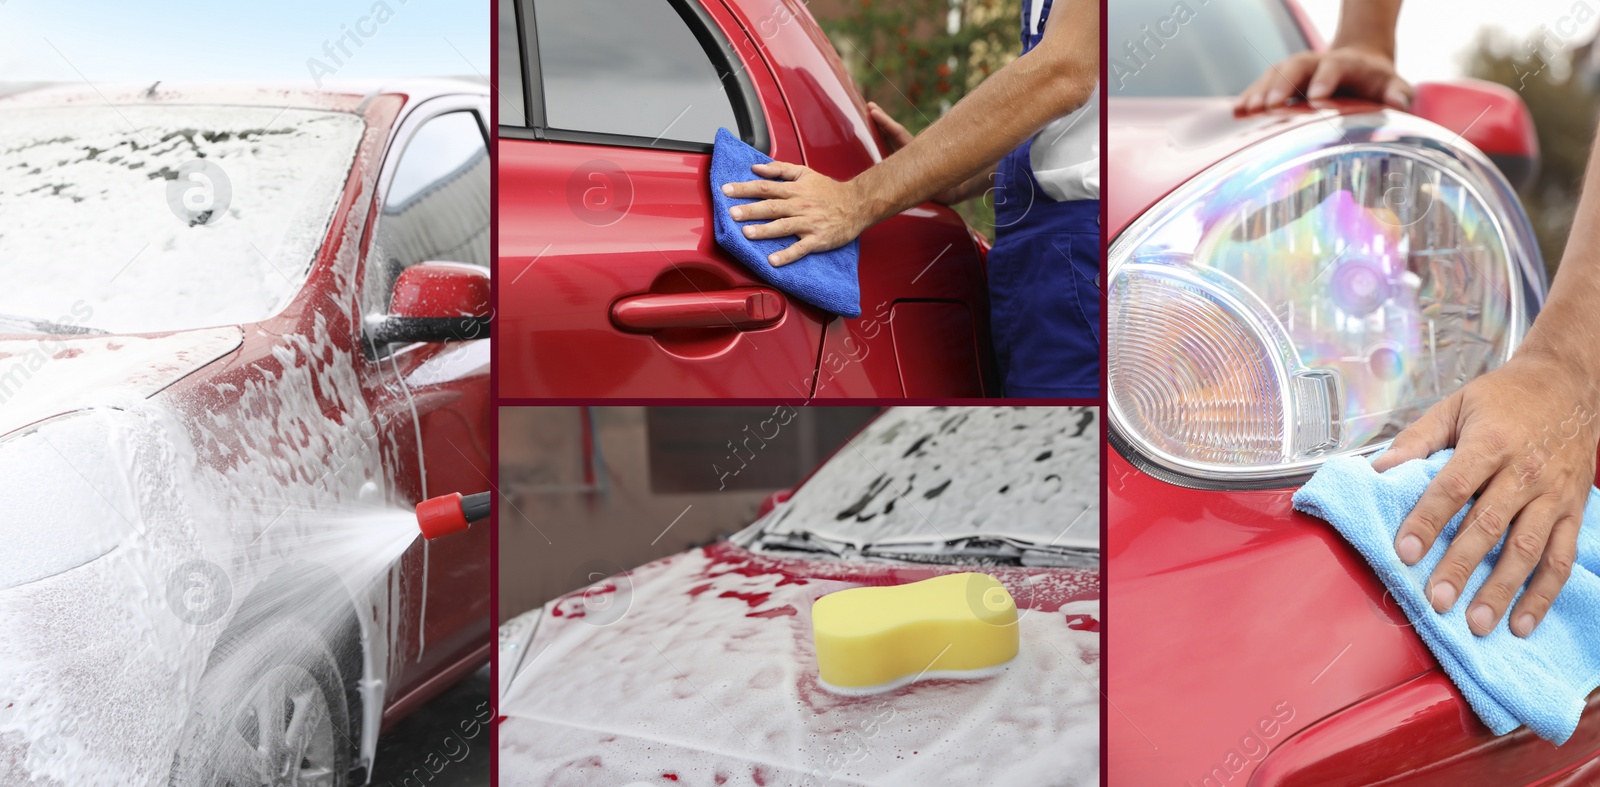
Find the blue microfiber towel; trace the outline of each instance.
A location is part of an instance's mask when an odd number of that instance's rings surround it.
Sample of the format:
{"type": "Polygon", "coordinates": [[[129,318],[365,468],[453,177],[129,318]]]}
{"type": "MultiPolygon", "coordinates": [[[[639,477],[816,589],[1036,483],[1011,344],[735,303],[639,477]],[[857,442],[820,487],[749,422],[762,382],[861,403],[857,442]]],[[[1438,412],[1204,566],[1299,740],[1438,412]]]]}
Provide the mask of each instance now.
{"type": "Polygon", "coordinates": [[[852,318],[861,316],[858,270],[859,242],[855,240],[840,248],[825,252],[814,252],[783,267],[774,267],[768,261],[768,256],[797,242],[797,236],[756,240],[743,237],[742,224],[762,224],[766,221],[736,222],[727,214],[730,206],[758,202],[753,199],[733,199],[722,194],[722,185],[732,182],[744,182],[759,179],[750,169],[754,164],[769,163],[772,159],[731,134],[724,128],[717,132],[710,170],[714,238],[719,246],[750,269],[756,277],[799,299],[828,311],[852,318]]]}
{"type": "Polygon", "coordinates": [[[1418,633],[1482,721],[1498,736],[1525,724],[1541,737],[1559,745],[1574,733],[1587,696],[1600,682],[1600,515],[1600,490],[1590,489],[1572,574],[1543,621],[1526,640],[1510,632],[1507,613],[1490,635],[1479,638],[1468,629],[1465,613],[1499,557],[1501,546],[1497,546],[1473,572],[1453,609],[1443,615],[1434,612],[1425,595],[1424,585],[1453,539],[1471,504],[1455,515],[1421,561],[1410,567],[1401,562],[1393,546],[1399,527],[1453,452],[1447,449],[1425,459],[1406,462],[1379,475],[1365,457],[1347,457],[1330,460],[1292,497],[1295,508],[1330,522],[1366,559],[1397,600],[1418,633]]]}

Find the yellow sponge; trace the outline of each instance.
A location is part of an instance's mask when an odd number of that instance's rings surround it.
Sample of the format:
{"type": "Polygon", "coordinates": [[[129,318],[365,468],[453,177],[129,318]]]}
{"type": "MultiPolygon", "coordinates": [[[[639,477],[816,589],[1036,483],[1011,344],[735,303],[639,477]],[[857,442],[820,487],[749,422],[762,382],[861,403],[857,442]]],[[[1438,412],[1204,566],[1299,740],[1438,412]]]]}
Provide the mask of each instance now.
{"type": "Polygon", "coordinates": [[[990,575],[979,573],[958,573],[897,586],[852,588],[822,596],[812,606],[812,626],[821,681],[827,686],[847,690],[881,690],[911,682],[922,676],[961,677],[960,673],[997,666],[1011,660],[1020,650],[1016,605],[1002,584],[990,575]]]}

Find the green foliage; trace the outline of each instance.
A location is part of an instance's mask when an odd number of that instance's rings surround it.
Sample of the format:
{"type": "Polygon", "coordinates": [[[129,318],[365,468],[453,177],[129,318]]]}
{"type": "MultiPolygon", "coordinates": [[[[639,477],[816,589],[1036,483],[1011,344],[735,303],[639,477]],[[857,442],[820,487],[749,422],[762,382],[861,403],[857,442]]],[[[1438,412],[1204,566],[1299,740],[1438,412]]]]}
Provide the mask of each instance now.
{"type": "MultiPolygon", "coordinates": [[[[919,133],[995,71],[1012,61],[1020,52],[1021,0],[852,0],[838,15],[826,15],[816,8],[819,23],[834,44],[863,95],[881,106],[913,133],[919,133]],[[949,32],[948,17],[953,8],[959,13],[960,23],[955,33],[949,32]]],[[[990,199],[970,200],[957,209],[969,223],[993,239],[993,211],[990,199]]]]}
{"type": "Polygon", "coordinates": [[[1508,86],[1519,93],[1533,117],[1541,152],[1540,169],[1535,183],[1521,195],[1536,234],[1547,268],[1552,276],[1560,262],[1581,189],[1582,180],[1596,129],[1597,109],[1600,103],[1581,72],[1574,68],[1575,46],[1557,46],[1553,39],[1541,45],[1533,39],[1519,43],[1481,32],[1468,59],[1469,75],[1508,86]]]}

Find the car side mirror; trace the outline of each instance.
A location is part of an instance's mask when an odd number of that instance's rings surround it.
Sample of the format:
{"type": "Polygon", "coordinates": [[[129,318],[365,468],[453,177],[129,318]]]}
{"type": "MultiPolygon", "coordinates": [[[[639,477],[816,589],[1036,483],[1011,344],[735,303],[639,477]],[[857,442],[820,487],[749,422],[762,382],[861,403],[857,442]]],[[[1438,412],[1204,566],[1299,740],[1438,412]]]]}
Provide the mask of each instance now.
{"type": "Polygon", "coordinates": [[[1506,86],[1476,79],[1460,79],[1447,82],[1417,84],[1410,112],[1456,133],[1487,155],[1516,189],[1524,190],[1532,185],[1537,177],[1540,153],[1537,135],[1530,112],[1518,94],[1506,86]]]}
{"type": "Polygon", "coordinates": [[[468,341],[488,337],[488,327],[492,315],[489,272],[484,268],[461,263],[428,261],[411,266],[400,274],[393,290],[388,316],[369,327],[369,340],[375,345],[393,343],[468,341]]]}
{"type": "Polygon", "coordinates": [[[784,489],[772,493],[762,500],[759,505],[756,518],[758,519],[765,516],[775,509],[777,505],[787,501],[793,493],[793,489],[784,489]]]}

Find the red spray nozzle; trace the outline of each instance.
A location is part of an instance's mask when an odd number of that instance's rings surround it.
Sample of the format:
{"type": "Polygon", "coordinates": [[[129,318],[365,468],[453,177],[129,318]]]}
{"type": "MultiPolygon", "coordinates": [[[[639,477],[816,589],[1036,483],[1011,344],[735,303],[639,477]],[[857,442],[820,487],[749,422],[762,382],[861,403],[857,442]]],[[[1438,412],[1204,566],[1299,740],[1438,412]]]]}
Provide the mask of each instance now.
{"type": "Polygon", "coordinates": [[[463,496],[457,492],[424,500],[416,506],[416,514],[423,537],[430,540],[466,529],[472,523],[487,518],[489,511],[489,492],[463,496]]]}

